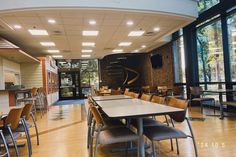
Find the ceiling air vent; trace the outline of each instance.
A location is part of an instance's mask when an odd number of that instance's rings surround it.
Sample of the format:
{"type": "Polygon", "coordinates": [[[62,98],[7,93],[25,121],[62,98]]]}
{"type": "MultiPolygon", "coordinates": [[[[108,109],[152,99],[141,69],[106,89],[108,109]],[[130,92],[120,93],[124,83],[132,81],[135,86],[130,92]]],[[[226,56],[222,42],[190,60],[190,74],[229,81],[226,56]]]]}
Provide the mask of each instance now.
{"type": "Polygon", "coordinates": [[[72,51],[68,50],[64,50],[61,52],[66,53],[70,53],[72,51]]]}
{"type": "Polygon", "coordinates": [[[155,34],[155,32],[148,32],[143,35],[145,36],[154,36],[155,34]]]}
{"type": "Polygon", "coordinates": [[[63,32],[58,30],[54,31],[53,30],[53,35],[57,35],[58,36],[63,34],[63,32]]]}

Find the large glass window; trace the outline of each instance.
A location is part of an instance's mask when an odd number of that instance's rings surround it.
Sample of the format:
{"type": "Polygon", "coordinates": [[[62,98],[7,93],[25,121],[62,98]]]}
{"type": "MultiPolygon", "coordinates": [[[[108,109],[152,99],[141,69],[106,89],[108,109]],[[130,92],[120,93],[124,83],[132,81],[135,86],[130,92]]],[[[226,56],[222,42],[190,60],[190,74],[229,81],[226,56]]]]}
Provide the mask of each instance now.
{"type": "Polygon", "coordinates": [[[229,45],[230,57],[231,73],[231,80],[234,82],[236,82],[236,13],[232,14],[232,15],[228,17],[227,21],[228,25],[228,31],[229,45]]]}
{"type": "Polygon", "coordinates": [[[176,40],[173,44],[174,56],[174,61],[175,83],[186,83],[185,68],[185,62],[184,45],[183,36],[180,37],[180,38],[176,40]]]}
{"type": "Polygon", "coordinates": [[[218,3],[219,3],[219,0],[199,0],[198,3],[198,9],[199,13],[201,13],[205,11],[218,3]]]}
{"type": "Polygon", "coordinates": [[[197,29],[197,42],[198,60],[199,78],[199,82],[225,82],[224,65],[223,53],[222,42],[222,35],[221,24],[220,20],[218,20],[206,26],[197,29]]]}

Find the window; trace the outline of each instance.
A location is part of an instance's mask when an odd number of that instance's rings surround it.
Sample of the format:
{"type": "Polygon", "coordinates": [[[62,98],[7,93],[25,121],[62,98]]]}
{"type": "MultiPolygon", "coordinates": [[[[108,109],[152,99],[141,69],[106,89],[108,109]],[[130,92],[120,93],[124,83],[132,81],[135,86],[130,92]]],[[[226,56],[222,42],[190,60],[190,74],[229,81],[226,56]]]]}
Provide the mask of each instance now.
{"type": "Polygon", "coordinates": [[[184,47],[183,36],[180,37],[180,38],[176,40],[173,44],[174,56],[174,61],[175,83],[186,83],[185,68],[185,60],[184,47]]]}
{"type": "Polygon", "coordinates": [[[198,60],[199,78],[199,82],[225,82],[224,67],[223,51],[222,44],[222,35],[221,24],[220,20],[218,20],[206,26],[197,29],[197,42],[198,60]]]}
{"type": "Polygon", "coordinates": [[[201,13],[205,11],[215,5],[219,3],[219,0],[199,0],[198,5],[198,9],[199,13],[201,13]]]}
{"type": "Polygon", "coordinates": [[[232,82],[236,82],[236,13],[233,14],[227,18],[228,28],[229,47],[230,55],[230,60],[231,74],[231,78],[232,82]]]}

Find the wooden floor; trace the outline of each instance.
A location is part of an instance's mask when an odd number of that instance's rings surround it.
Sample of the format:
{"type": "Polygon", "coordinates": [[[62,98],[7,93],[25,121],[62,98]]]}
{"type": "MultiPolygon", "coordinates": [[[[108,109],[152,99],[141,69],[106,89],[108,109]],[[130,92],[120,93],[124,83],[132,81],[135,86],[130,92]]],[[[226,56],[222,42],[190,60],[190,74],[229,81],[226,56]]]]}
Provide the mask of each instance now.
{"type": "MultiPolygon", "coordinates": [[[[88,157],[88,151],[86,147],[86,119],[83,105],[64,105],[59,107],[51,107],[47,114],[45,114],[41,120],[39,116],[37,122],[39,126],[40,134],[40,145],[36,146],[36,141],[34,129],[31,129],[33,152],[33,157],[88,157]]],[[[191,110],[190,117],[194,117],[205,118],[205,120],[197,119],[191,122],[195,135],[198,147],[199,157],[236,157],[236,119],[232,118],[226,118],[220,121],[218,117],[201,116],[199,108],[195,107],[191,110]]],[[[191,139],[180,140],[180,153],[179,157],[194,157],[193,145],[191,139]]],[[[175,150],[174,152],[170,150],[169,141],[164,141],[162,142],[156,143],[159,157],[172,157],[177,156],[175,150]]],[[[114,145],[112,146],[105,146],[99,149],[98,157],[122,157],[126,155],[123,153],[111,153],[111,147],[118,147],[121,145],[114,145]]],[[[22,147],[20,151],[21,156],[26,157],[28,156],[26,147],[22,147]]],[[[177,124],[177,127],[187,132],[188,132],[186,124],[177,124]]],[[[204,109],[205,114],[214,113],[209,109],[204,109]]],[[[136,156],[136,152],[132,152],[127,155],[131,157],[136,156]]],[[[14,152],[12,149],[11,152],[12,156],[15,156],[14,152]]],[[[18,141],[23,143],[25,141],[18,141]]]]}

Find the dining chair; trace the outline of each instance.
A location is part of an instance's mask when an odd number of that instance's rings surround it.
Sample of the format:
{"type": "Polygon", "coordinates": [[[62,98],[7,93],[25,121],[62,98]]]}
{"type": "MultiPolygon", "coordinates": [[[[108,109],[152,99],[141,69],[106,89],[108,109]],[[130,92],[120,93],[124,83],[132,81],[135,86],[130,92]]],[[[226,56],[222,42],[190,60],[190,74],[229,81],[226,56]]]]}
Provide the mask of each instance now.
{"type": "Polygon", "coordinates": [[[3,126],[0,128],[3,132],[7,144],[13,143],[15,149],[16,155],[18,157],[19,157],[19,153],[17,145],[16,139],[18,139],[22,136],[21,135],[19,132],[15,132],[15,131],[18,127],[21,120],[22,121],[20,117],[21,117],[21,115],[23,108],[14,108],[12,109],[11,109],[7,116],[6,116],[2,118],[3,122],[3,126]]]}
{"type": "Polygon", "coordinates": [[[204,92],[203,94],[203,90],[201,86],[194,86],[190,87],[190,101],[189,106],[191,111],[192,104],[191,106],[192,102],[198,102],[200,103],[201,111],[202,115],[203,113],[203,103],[205,102],[209,102],[209,101],[213,102],[214,106],[214,115],[215,113],[215,106],[216,108],[215,103],[216,105],[215,100],[215,99],[211,97],[205,97],[204,92]]]}
{"type": "Polygon", "coordinates": [[[140,98],[142,100],[146,101],[150,101],[152,96],[153,95],[145,94],[143,93],[140,98]]]}
{"type": "Polygon", "coordinates": [[[152,102],[160,104],[165,104],[165,97],[157,96],[158,95],[153,95],[151,99],[151,103],[152,102]]]}
{"type": "MultiPolygon", "coordinates": [[[[25,120],[25,124],[28,130],[29,129],[31,128],[34,127],[37,139],[37,145],[39,145],[39,137],[37,124],[35,120],[34,116],[32,112],[33,104],[26,104],[23,108],[22,115],[21,113],[21,118],[25,120]],[[33,123],[33,124],[32,126],[29,122],[30,118],[32,119],[33,123]]],[[[24,132],[23,126],[24,125],[20,124],[17,130],[17,131],[22,132],[24,132]]]]}
{"type": "Polygon", "coordinates": [[[113,128],[105,127],[105,123],[99,111],[96,107],[91,107],[91,111],[93,115],[95,124],[93,130],[96,130],[97,132],[96,134],[92,134],[93,136],[90,141],[90,157],[96,157],[97,154],[98,144],[103,145],[113,144],[120,143],[126,143],[132,141],[138,141],[139,137],[138,135],[137,135],[132,131],[128,128],[124,126],[124,127],[113,128]],[[95,138],[95,142],[94,151],[93,150],[93,138],[95,138]]]}
{"type": "Polygon", "coordinates": [[[134,98],[139,98],[139,93],[131,92],[130,92],[130,96],[134,98]]]}
{"type": "Polygon", "coordinates": [[[153,156],[156,157],[156,155],[154,141],[158,141],[170,139],[187,138],[192,138],[193,143],[195,152],[195,156],[198,157],[197,149],[197,145],[196,144],[195,139],[191,125],[187,117],[186,116],[186,112],[188,105],[189,101],[177,99],[177,100],[172,99],[170,103],[167,105],[174,107],[182,109],[184,109],[184,111],[175,113],[169,114],[170,118],[174,121],[180,123],[184,122],[186,120],[191,135],[188,135],[186,134],[182,131],[176,128],[168,126],[157,126],[145,127],[144,130],[144,135],[149,138],[152,142],[152,146],[153,156]]]}
{"type": "Polygon", "coordinates": [[[127,95],[129,92],[129,88],[125,88],[124,95],[127,95]]]}
{"type": "Polygon", "coordinates": [[[2,131],[1,129],[0,131],[0,138],[1,136],[0,140],[0,144],[4,146],[5,150],[5,152],[1,153],[0,152],[0,157],[6,157],[4,156],[10,157],[10,155],[7,143],[2,131]]]}

